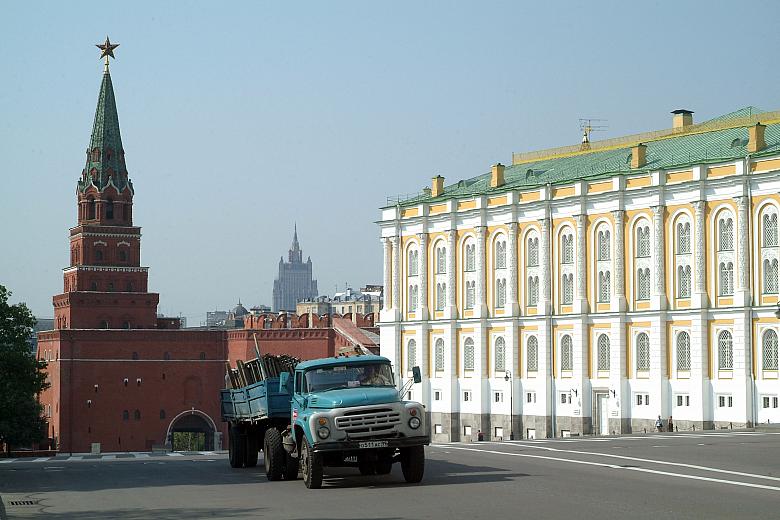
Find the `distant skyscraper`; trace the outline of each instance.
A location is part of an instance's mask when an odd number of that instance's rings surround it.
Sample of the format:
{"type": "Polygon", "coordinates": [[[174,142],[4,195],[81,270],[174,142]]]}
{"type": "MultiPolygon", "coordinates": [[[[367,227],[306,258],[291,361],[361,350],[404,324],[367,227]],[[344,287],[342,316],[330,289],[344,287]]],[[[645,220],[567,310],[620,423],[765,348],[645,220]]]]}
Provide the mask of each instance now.
{"type": "Polygon", "coordinates": [[[280,257],[278,278],[274,281],[273,294],[273,312],[286,311],[295,312],[297,302],[306,299],[316,297],[318,293],[316,280],[312,278],[312,264],[310,256],[304,264],[302,260],[302,251],[299,245],[296,226],[291,249],[288,252],[288,262],[280,257]]]}

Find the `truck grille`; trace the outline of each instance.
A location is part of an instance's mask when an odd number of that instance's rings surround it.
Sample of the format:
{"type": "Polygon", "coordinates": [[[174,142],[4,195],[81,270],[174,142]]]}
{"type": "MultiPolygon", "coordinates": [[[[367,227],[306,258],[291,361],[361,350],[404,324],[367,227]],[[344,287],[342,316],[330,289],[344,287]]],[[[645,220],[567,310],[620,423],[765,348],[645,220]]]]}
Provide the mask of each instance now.
{"type": "Polygon", "coordinates": [[[386,434],[392,432],[397,424],[401,423],[400,412],[396,411],[391,408],[378,408],[351,412],[336,418],[336,426],[345,431],[351,436],[368,436],[386,434]]]}

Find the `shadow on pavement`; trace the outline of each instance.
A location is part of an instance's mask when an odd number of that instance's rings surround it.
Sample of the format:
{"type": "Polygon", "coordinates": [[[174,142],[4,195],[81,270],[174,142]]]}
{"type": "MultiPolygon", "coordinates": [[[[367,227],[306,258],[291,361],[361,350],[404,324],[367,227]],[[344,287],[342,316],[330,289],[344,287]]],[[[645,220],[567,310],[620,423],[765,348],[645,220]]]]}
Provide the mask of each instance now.
{"type": "MultiPolygon", "coordinates": [[[[135,508],[131,509],[125,508],[105,510],[83,511],[60,513],[45,511],[41,513],[46,519],[59,520],[73,519],[86,520],[105,520],[109,518],[115,520],[146,520],[152,518],[156,520],[180,520],[184,518],[191,519],[216,518],[255,518],[262,517],[263,508],[233,508],[229,509],[215,508],[183,508],[151,509],[135,508]]],[[[10,511],[12,519],[14,510],[10,511]]],[[[15,511],[22,513],[21,509],[15,511]]]]}

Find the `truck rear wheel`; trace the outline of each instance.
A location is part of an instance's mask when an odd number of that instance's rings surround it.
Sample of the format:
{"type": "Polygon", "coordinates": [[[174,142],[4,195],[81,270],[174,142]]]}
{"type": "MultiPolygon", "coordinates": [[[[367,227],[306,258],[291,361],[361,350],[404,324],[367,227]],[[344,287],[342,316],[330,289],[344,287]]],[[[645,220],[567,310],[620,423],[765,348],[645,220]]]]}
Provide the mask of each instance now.
{"type": "Polygon", "coordinates": [[[244,461],[243,447],[244,443],[241,437],[240,431],[240,427],[236,425],[231,425],[229,428],[229,460],[231,468],[238,468],[243,467],[244,461]]]}
{"type": "Polygon", "coordinates": [[[245,450],[246,448],[245,457],[245,468],[254,467],[257,465],[258,455],[258,432],[254,429],[248,429],[245,438],[245,450]]]}
{"type": "Polygon", "coordinates": [[[276,481],[281,480],[285,472],[286,460],[286,454],[282,442],[281,434],[274,428],[270,428],[265,432],[264,445],[264,465],[267,478],[271,481],[276,481]]]}
{"type": "Polygon", "coordinates": [[[301,453],[300,462],[301,470],[306,487],[310,489],[318,489],[322,487],[323,469],[321,454],[314,453],[305,436],[301,439],[301,453]]]}
{"type": "Polygon", "coordinates": [[[424,472],[425,460],[424,446],[420,445],[401,449],[401,465],[404,478],[409,483],[418,483],[422,480],[424,472]]]}

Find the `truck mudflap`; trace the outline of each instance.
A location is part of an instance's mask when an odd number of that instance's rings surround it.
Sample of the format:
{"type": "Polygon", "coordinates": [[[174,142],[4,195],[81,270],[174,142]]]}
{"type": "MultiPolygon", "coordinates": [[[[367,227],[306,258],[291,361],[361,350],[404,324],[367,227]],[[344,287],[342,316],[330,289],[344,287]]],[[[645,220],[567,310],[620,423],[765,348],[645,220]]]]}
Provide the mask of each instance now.
{"type": "Polygon", "coordinates": [[[324,442],[319,442],[314,445],[313,450],[316,453],[336,451],[357,451],[365,449],[390,448],[402,448],[414,446],[426,445],[430,445],[430,437],[426,436],[418,436],[416,437],[399,437],[384,439],[372,439],[324,442]]]}

